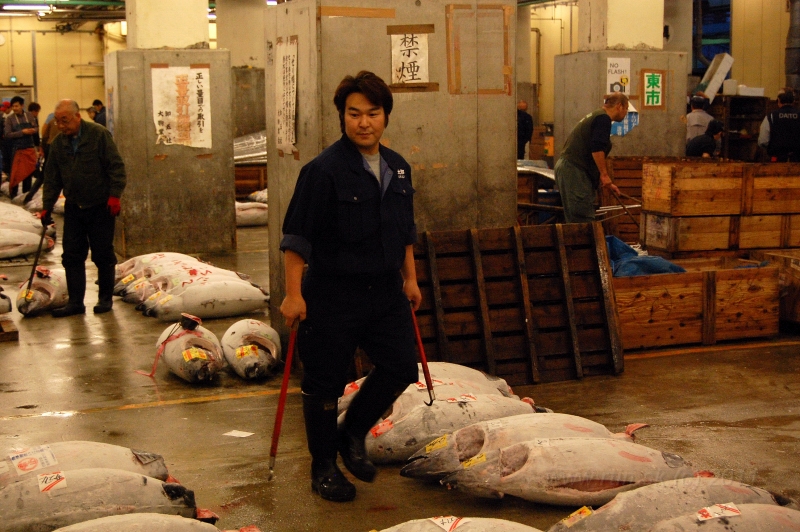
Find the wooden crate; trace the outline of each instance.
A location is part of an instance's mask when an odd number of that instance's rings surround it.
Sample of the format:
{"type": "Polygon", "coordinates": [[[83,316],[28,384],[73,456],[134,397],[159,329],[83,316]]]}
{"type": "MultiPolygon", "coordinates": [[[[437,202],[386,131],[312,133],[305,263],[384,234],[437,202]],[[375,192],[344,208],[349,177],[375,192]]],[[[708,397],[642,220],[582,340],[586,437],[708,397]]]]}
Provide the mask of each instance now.
{"type": "Polygon", "coordinates": [[[267,188],[267,169],[266,164],[245,164],[245,165],[235,165],[235,189],[236,199],[243,199],[252,193],[267,188]]]}
{"type": "Polygon", "coordinates": [[[744,202],[742,214],[800,213],[800,163],[768,163],[748,165],[748,171],[745,175],[744,190],[744,202]]]}
{"type": "Polygon", "coordinates": [[[688,162],[660,163],[647,163],[643,164],[642,191],[642,210],[646,212],[676,216],[737,215],[742,213],[743,197],[744,163],[719,163],[715,164],[688,162]]]}
{"type": "Polygon", "coordinates": [[[17,342],[19,338],[19,334],[18,330],[13,322],[10,317],[0,316],[0,342],[6,342],[10,341],[17,342]]]}
{"type": "Polygon", "coordinates": [[[722,250],[746,250],[764,248],[785,248],[800,247],[800,214],[748,216],[707,216],[675,217],[643,212],[640,239],[645,249],[669,253],[692,252],[722,250]]]}
{"type": "Polygon", "coordinates": [[[622,341],[624,350],[660,347],[684,344],[713,344],[719,341],[778,335],[779,314],[779,268],[773,267],[731,269],[738,261],[728,259],[675,261],[689,271],[682,273],[613,278],[613,283],[621,330],[622,341]]]}
{"type": "Polygon", "coordinates": [[[769,261],[769,265],[778,267],[780,271],[780,319],[800,324],[800,250],[757,250],[750,253],[751,258],[760,261],[769,261]]]}
{"type": "Polygon", "coordinates": [[[512,385],[559,381],[606,373],[622,372],[622,353],[605,241],[600,224],[570,224],[424,233],[415,248],[416,269],[424,300],[417,314],[424,346],[429,360],[452,362],[477,368],[506,379],[512,385]]]}

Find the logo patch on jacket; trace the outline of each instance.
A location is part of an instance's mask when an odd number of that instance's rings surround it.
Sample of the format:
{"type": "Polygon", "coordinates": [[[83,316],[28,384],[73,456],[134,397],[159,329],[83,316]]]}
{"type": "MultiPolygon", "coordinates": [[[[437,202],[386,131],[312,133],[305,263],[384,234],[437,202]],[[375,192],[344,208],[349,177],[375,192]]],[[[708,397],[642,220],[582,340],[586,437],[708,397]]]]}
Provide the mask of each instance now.
{"type": "Polygon", "coordinates": [[[401,179],[405,178],[405,173],[404,169],[399,169],[397,170],[398,178],[401,179]]]}

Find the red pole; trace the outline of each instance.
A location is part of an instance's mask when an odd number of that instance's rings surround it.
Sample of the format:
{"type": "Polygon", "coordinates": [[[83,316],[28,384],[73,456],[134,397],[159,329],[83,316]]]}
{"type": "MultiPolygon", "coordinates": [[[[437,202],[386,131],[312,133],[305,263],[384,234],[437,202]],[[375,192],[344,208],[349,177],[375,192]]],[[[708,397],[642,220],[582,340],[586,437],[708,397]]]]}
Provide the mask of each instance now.
{"type": "Polygon", "coordinates": [[[435,399],[435,394],[433,390],[433,386],[424,349],[420,332],[415,313],[412,307],[412,319],[414,327],[416,340],[424,376],[430,399],[430,403],[426,403],[426,405],[431,406],[435,399]]]}
{"type": "Polygon", "coordinates": [[[288,351],[285,362],[285,367],[281,387],[275,421],[273,429],[270,453],[268,482],[272,480],[273,476],[283,416],[284,412],[293,354],[295,346],[297,332],[296,329],[292,329],[290,335],[288,351]]]}

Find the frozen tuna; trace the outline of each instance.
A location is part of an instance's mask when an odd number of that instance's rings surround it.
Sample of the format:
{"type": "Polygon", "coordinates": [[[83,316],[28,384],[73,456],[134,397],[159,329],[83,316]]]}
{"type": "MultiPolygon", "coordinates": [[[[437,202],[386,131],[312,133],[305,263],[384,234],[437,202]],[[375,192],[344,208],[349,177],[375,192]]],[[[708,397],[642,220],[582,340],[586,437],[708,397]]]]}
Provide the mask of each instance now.
{"type": "Polygon", "coordinates": [[[182,329],[178,323],[166,328],[158,339],[156,345],[169,369],[175,374],[188,382],[192,383],[212,380],[224,364],[222,349],[216,336],[210,331],[202,326],[197,326],[194,330],[182,329]]]}
{"type": "Polygon", "coordinates": [[[124,470],[166,481],[169,475],[163,459],[160,455],[105,443],[88,441],[66,441],[32,447],[8,454],[0,464],[0,487],[40,474],[91,468],[104,468],[124,470]]]}
{"type": "Polygon", "coordinates": [[[211,279],[200,279],[189,285],[175,290],[168,291],[163,297],[157,298],[152,302],[146,302],[143,314],[156,317],[164,321],[178,320],[182,313],[189,313],[204,319],[209,318],[217,318],[237,316],[265,308],[269,303],[269,296],[260,288],[252,283],[230,279],[221,280],[211,279]]]}
{"type": "Polygon", "coordinates": [[[630,491],[621,493],[609,502],[578,521],[560,522],[553,526],[548,532],[624,530],[630,532],[648,532],[656,523],[669,518],[682,516],[703,507],[731,502],[737,505],[743,504],[794,505],[793,501],[762,489],[726,479],[703,477],[691,477],[652,484],[630,491]]]}
{"type": "Polygon", "coordinates": [[[13,308],[11,299],[3,293],[3,289],[4,288],[0,287],[0,314],[9,313],[13,308]]]}
{"type": "Polygon", "coordinates": [[[224,334],[221,342],[224,356],[229,366],[241,377],[247,379],[258,379],[270,376],[280,364],[281,358],[281,346],[279,334],[272,328],[258,320],[247,319],[238,321],[232,325],[224,334]]]}
{"type": "MultiPolygon", "coordinates": [[[[442,362],[429,362],[429,369],[435,394],[441,394],[445,397],[456,396],[466,392],[479,393],[498,393],[503,396],[518,398],[504,379],[486,374],[481,371],[457,364],[442,362]],[[452,383],[468,384],[460,386],[456,384],[456,388],[449,390],[445,387],[452,383]],[[466,389],[469,385],[473,389],[466,389]]],[[[363,378],[346,385],[343,395],[339,400],[339,414],[346,410],[360,388],[363,378]]],[[[409,386],[405,391],[403,395],[421,392],[418,396],[420,401],[429,401],[422,365],[418,364],[419,381],[409,386]]]]}
{"type": "Polygon", "coordinates": [[[236,223],[237,227],[250,226],[260,226],[267,225],[268,221],[268,204],[259,202],[236,202],[235,206],[236,212],[236,223]]]}
{"type": "Polygon", "coordinates": [[[543,439],[515,444],[505,448],[480,454],[462,463],[461,469],[442,480],[442,484],[485,498],[501,498],[507,494],[535,502],[559,505],[599,505],[607,503],[617,494],[649,484],[693,476],[693,471],[680,456],[651,449],[634,443],[613,439],[591,438],[563,438],[559,439],[543,439]]]}
{"type": "Polygon", "coordinates": [[[68,297],[65,272],[63,268],[50,270],[46,268],[38,266],[34,275],[30,290],[27,289],[27,280],[21,284],[16,303],[18,311],[25,316],[33,316],[43,312],[63,307],[68,303],[68,297]]]}
{"type": "Polygon", "coordinates": [[[0,488],[0,512],[2,516],[4,532],[48,531],[85,521],[118,514],[142,512],[171,514],[194,518],[196,514],[194,493],[180,484],[166,483],[156,479],[127,471],[102,468],[91,468],[38,475],[0,488]]]}
{"type": "Polygon", "coordinates": [[[460,532],[542,532],[537,529],[518,523],[506,520],[486,518],[463,518],[452,516],[440,516],[427,519],[412,520],[381,531],[382,532],[438,532],[452,530],[460,532]]]}
{"type": "Polygon", "coordinates": [[[513,398],[489,394],[463,394],[456,397],[438,396],[431,406],[423,404],[394,404],[391,413],[372,428],[366,438],[366,448],[370,459],[376,463],[390,463],[403,462],[433,440],[448,433],[478,422],[515,415],[533,412],[533,408],[529,403],[513,398]]]}
{"type": "Polygon", "coordinates": [[[411,457],[409,463],[402,468],[400,474],[407,477],[429,480],[440,480],[460,468],[461,463],[487,452],[503,448],[518,443],[543,438],[581,437],[586,438],[615,438],[633,442],[633,432],[645,424],[630,425],[625,433],[613,434],[604,426],[587,419],[566,414],[548,413],[536,413],[506,417],[477,423],[445,435],[431,442],[411,457]]]}
{"type": "Polygon", "coordinates": [[[704,512],[702,508],[698,508],[692,513],[679,517],[659,522],[650,529],[651,532],[692,532],[696,531],[711,532],[784,532],[800,530],[800,511],[773,505],[756,504],[728,505],[723,503],[715,508],[709,508],[704,512]],[[720,517],[707,518],[715,513],[724,515],[720,517]]]}
{"type": "Polygon", "coordinates": [[[200,521],[179,516],[150,513],[136,513],[132,514],[118,515],[91,520],[57,529],[57,532],[173,532],[220,532],[215,526],[200,521]]]}
{"type": "MultiPolygon", "coordinates": [[[[0,226],[0,259],[4,259],[36,254],[41,238],[41,224],[38,233],[0,226]]],[[[46,236],[42,246],[42,252],[49,251],[53,249],[55,243],[53,239],[46,236]]]]}

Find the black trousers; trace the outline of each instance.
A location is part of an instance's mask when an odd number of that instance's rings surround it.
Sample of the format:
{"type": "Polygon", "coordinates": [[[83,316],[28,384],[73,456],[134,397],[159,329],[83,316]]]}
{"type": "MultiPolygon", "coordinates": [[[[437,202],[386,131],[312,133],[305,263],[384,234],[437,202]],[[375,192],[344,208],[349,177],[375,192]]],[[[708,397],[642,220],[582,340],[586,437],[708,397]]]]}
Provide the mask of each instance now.
{"type": "Polygon", "coordinates": [[[399,272],[368,276],[317,276],[311,271],[303,281],[303,296],[307,305],[307,317],[298,327],[298,354],[303,365],[302,391],[307,394],[336,399],[341,396],[348,381],[348,372],[357,347],[361,347],[369,357],[371,362],[398,383],[412,383],[418,381],[418,374],[410,303],[402,290],[403,282],[399,272]]]}
{"type": "Polygon", "coordinates": [[[83,209],[74,203],[65,202],[62,264],[67,272],[71,269],[78,268],[85,269],[85,262],[90,249],[92,260],[99,269],[116,265],[117,261],[113,246],[115,227],[115,219],[108,210],[107,205],[103,204],[83,209]]]}

